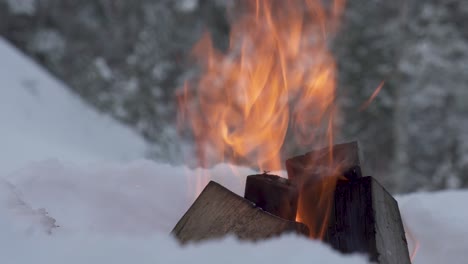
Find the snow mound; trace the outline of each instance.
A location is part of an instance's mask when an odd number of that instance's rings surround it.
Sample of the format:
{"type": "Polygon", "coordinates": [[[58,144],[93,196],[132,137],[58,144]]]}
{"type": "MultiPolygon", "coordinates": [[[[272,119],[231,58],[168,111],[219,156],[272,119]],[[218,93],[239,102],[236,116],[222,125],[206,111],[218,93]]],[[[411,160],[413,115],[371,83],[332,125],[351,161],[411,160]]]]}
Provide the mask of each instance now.
{"type": "MultiPolygon", "coordinates": [[[[177,221],[190,206],[201,190],[194,187],[193,182],[188,180],[187,175],[201,174],[207,170],[191,171],[185,168],[141,160],[125,164],[111,163],[98,163],[82,166],[50,160],[33,164],[10,175],[6,178],[15,186],[17,193],[35,208],[46,208],[48,213],[56,219],[62,230],[69,230],[75,232],[87,232],[136,236],[143,235],[153,232],[169,233],[177,221]]],[[[214,179],[242,196],[245,178],[240,179],[232,175],[228,167],[224,165],[220,165],[209,171],[213,175],[218,175],[214,179]]],[[[248,169],[238,168],[242,175],[248,175],[254,173],[248,169]]],[[[208,182],[204,181],[202,186],[208,182]]]]}
{"type": "Polygon", "coordinates": [[[127,160],[144,157],[146,143],[139,135],[105,115],[100,114],[82,101],[75,95],[62,83],[53,77],[30,59],[26,57],[0,37],[0,132],[0,145],[3,149],[0,153],[0,175],[22,167],[30,162],[59,157],[64,160],[72,160],[76,162],[127,160]]]}
{"type": "Polygon", "coordinates": [[[1,219],[0,225],[10,227],[10,230],[15,230],[24,232],[28,234],[43,233],[51,234],[55,227],[57,228],[55,219],[49,216],[44,208],[34,209],[23,200],[21,196],[17,193],[16,188],[12,185],[4,180],[0,180],[0,211],[1,219]],[[2,209],[8,211],[8,213],[2,213],[2,209]]]}
{"type": "Polygon", "coordinates": [[[36,263],[103,264],[101,263],[128,264],[134,263],[145,264],[196,263],[220,263],[233,264],[244,263],[248,264],[269,263],[275,264],[294,263],[360,264],[367,263],[363,256],[353,255],[345,256],[337,253],[322,243],[293,236],[286,236],[256,244],[240,242],[233,238],[229,238],[181,248],[172,238],[165,235],[157,235],[147,238],[112,237],[96,235],[66,235],[58,234],[53,236],[35,236],[27,238],[11,237],[8,243],[2,244],[6,239],[0,239],[0,259],[1,263],[16,263],[21,264],[36,263]]]}
{"type": "MultiPolygon", "coordinates": [[[[149,161],[135,161],[127,164],[105,163],[83,166],[49,160],[35,163],[8,176],[8,190],[0,198],[0,233],[8,235],[0,237],[0,263],[65,263],[105,263],[275,263],[366,263],[365,257],[358,255],[341,255],[323,243],[292,235],[285,236],[259,243],[241,242],[231,236],[220,240],[182,247],[168,234],[175,224],[191,204],[200,190],[196,190],[188,177],[206,172],[205,170],[191,171],[185,168],[159,164],[149,161]],[[12,199],[21,200],[16,206],[5,206],[5,202],[12,199]],[[24,209],[24,204],[27,204],[26,215],[17,212],[24,209]],[[30,232],[33,226],[40,232],[30,232]],[[17,221],[24,222],[19,227],[17,221]],[[6,222],[1,219],[13,219],[6,222]]],[[[214,175],[213,179],[240,194],[243,190],[245,178],[238,178],[231,174],[230,166],[220,165],[208,171],[214,175]]],[[[247,175],[254,172],[244,168],[238,168],[238,174],[247,175]]]]}
{"type": "Polygon", "coordinates": [[[414,263],[468,263],[468,210],[465,209],[465,204],[468,200],[468,190],[458,191],[452,191],[454,190],[431,193],[417,193],[404,196],[398,197],[399,205],[407,232],[407,236],[410,250],[413,250],[419,243],[419,249],[414,259],[414,263]]]}
{"type": "MultiPolygon", "coordinates": [[[[366,263],[365,257],[357,255],[341,255],[322,243],[293,236],[286,236],[255,244],[240,242],[232,237],[181,248],[168,233],[192,203],[200,190],[195,188],[193,176],[208,172],[214,175],[212,179],[241,195],[246,178],[233,175],[229,165],[219,165],[209,170],[192,171],[182,167],[176,167],[143,160],[123,164],[102,162],[85,166],[49,160],[30,165],[9,175],[7,183],[1,185],[0,210],[0,231],[10,235],[0,237],[0,242],[13,248],[6,253],[14,263],[29,263],[28,257],[39,258],[41,263],[54,263],[64,259],[69,263],[105,263],[112,261],[116,263],[128,263],[136,259],[141,263],[184,263],[190,262],[211,263],[260,263],[366,263]],[[11,253],[15,250],[27,251],[28,255],[11,253]],[[17,201],[7,206],[5,201],[17,201]],[[10,244],[17,243],[17,247],[10,244]]],[[[468,213],[459,210],[468,199],[468,191],[424,193],[398,197],[403,218],[407,229],[412,236],[407,238],[413,250],[415,238],[421,246],[413,263],[463,263],[468,257],[466,246],[468,242],[468,213]]],[[[243,168],[237,168],[237,175],[248,175],[256,172],[243,168]]],[[[209,179],[204,179],[201,185],[206,184],[209,179]]],[[[0,246],[0,252],[6,248],[0,246]]]]}

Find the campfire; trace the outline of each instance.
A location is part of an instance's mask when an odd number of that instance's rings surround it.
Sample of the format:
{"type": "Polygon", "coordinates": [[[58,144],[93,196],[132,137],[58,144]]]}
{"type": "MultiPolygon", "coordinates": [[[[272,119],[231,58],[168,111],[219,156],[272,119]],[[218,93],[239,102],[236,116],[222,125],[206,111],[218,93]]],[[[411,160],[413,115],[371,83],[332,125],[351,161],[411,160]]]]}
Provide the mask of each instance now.
{"type": "Polygon", "coordinates": [[[244,199],[213,181],[208,184],[194,203],[173,229],[173,233],[182,243],[220,237],[232,233],[242,239],[255,240],[263,239],[289,232],[315,238],[318,233],[323,240],[344,253],[360,252],[369,254],[371,260],[380,263],[410,263],[407,243],[397,202],[375,179],[369,176],[363,178],[361,171],[358,146],[357,142],[335,145],[330,154],[326,148],[289,159],[286,163],[289,179],[266,173],[248,176],[246,182],[244,199]],[[331,154],[341,165],[339,171],[332,170],[336,175],[322,176],[324,172],[331,171],[327,167],[307,166],[331,154]],[[325,194],[319,191],[325,187],[323,186],[333,184],[331,190],[332,202],[329,206],[322,199],[325,194]],[[338,178],[333,182],[329,178],[338,178]]]}
{"type": "Polygon", "coordinates": [[[196,142],[196,155],[200,166],[205,167],[221,162],[247,165],[264,173],[247,176],[244,198],[214,182],[198,182],[194,188],[205,188],[174,228],[173,233],[182,243],[220,237],[231,233],[241,238],[255,241],[290,232],[325,241],[343,253],[361,252],[369,254],[370,259],[379,263],[410,263],[406,239],[397,203],[393,197],[372,177],[364,177],[357,141],[334,145],[335,133],[339,130],[335,121],[339,112],[336,102],[336,64],[328,47],[330,40],[337,31],[339,19],[344,7],[344,0],[325,1],[319,0],[257,0],[243,2],[241,15],[233,23],[229,48],[225,51],[217,50],[207,33],[194,48],[194,55],[202,67],[202,75],[186,83],[179,97],[179,123],[181,131],[190,131],[196,142]],[[281,155],[287,138],[287,144],[316,150],[282,161],[281,155]],[[288,180],[267,172],[287,169],[288,180]],[[316,146],[327,146],[317,150],[316,146]]]}

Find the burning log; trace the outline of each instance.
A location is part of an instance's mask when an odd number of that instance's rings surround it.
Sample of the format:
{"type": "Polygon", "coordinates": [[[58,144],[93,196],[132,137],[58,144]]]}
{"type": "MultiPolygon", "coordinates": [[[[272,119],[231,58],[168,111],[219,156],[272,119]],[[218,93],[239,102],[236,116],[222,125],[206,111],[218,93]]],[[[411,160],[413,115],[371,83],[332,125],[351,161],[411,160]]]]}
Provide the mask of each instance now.
{"type": "Polygon", "coordinates": [[[361,171],[360,152],[358,147],[358,143],[355,141],[336,145],[322,149],[309,152],[303,155],[294,157],[286,161],[286,167],[288,174],[288,178],[298,186],[299,193],[298,204],[298,215],[299,221],[305,223],[308,227],[313,238],[321,238],[325,235],[327,222],[329,214],[333,201],[333,195],[337,180],[346,178],[352,180],[359,179],[362,175],[361,171]]]}
{"type": "Polygon", "coordinates": [[[410,261],[406,238],[397,202],[376,180],[371,177],[365,177],[352,181],[339,181],[336,187],[334,198],[334,203],[328,224],[328,231],[324,239],[335,248],[344,253],[348,253],[361,252],[369,254],[371,261],[375,261],[381,264],[385,264],[396,263],[400,264],[411,263],[410,261]]]}
{"type": "Polygon", "coordinates": [[[357,140],[352,142],[334,145],[331,149],[327,147],[319,150],[309,152],[303,155],[297,156],[286,160],[286,167],[289,179],[293,179],[301,177],[305,174],[309,175],[326,174],[332,169],[339,168],[339,173],[348,179],[353,180],[362,177],[360,156],[361,156],[357,140]]]}
{"type": "Polygon", "coordinates": [[[369,254],[370,259],[379,263],[410,263],[406,239],[397,202],[380,184],[371,177],[362,177],[359,151],[357,142],[351,142],[316,151],[313,151],[301,156],[295,157],[286,161],[288,177],[298,185],[299,191],[298,218],[310,228],[312,237],[322,238],[338,250],[344,253],[350,253],[361,252],[369,254]]]}
{"type": "Polygon", "coordinates": [[[298,201],[298,190],[296,185],[287,179],[275,175],[265,174],[253,175],[247,177],[244,197],[254,203],[255,205],[272,214],[287,220],[294,221],[296,216],[298,201]]]}
{"type": "Polygon", "coordinates": [[[221,237],[228,234],[234,234],[241,239],[252,240],[256,240],[263,239],[289,232],[291,232],[308,236],[308,228],[303,224],[283,219],[266,212],[256,206],[251,202],[239,196],[220,185],[211,181],[205,188],[189,209],[173,229],[172,233],[179,241],[183,243],[221,237]]]}

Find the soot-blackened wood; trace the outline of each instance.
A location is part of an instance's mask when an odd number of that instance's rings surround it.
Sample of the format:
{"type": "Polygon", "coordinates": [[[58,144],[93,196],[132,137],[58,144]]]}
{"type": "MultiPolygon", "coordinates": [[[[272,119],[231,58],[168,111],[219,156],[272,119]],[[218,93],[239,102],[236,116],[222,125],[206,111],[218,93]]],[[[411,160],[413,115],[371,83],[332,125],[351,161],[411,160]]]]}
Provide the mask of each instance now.
{"type": "Polygon", "coordinates": [[[329,213],[329,208],[333,201],[334,191],[337,179],[344,177],[351,180],[355,180],[362,177],[361,170],[361,164],[359,147],[357,142],[351,142],[347,143],[334,145],[331,150],[328,148],[312,151],[303,155],[291,158],[286,161],[286,167],[288,174],[288,178],[296,184],[299,190],[298,207],[298,214],[301,222],[305,223],[309,227],[312,237],[322,237],[324,234],[329,213]]]}
{"type": "Polygon", "coordinates": [[[308,228],[303,224],[283,219],[266,212],[260,208],[256,207],[253,203],[235,194],[217,183],[211,181],[205,188],[183,217],[179,221],[171,233],[182,243],[217,238],[221,237],[227,234],[235,234],[239,239],[254,240],[264,239],[285,233],[293,233],[302,234],[308,236],[308,228]]]}
{"type": "Polygon", "coordinates": [[[326,235],[325,240],[335,248],[344,253],[350,253],[361,252],[369,254],[370,260],[382,264],[411,264],[404,230],[397,202],[376,180],[371,177],[364,177],[353,181],[339,181],[336,187],[334,204],[328,226],[328,231],[326,235]]]}
{"type": "Polygon", "coordinates": [[[284,219],[292,221],[296,220],[296,216],[298,201],[298,189],[296,184],[284,178],[274,175],[263,173],[265,174],[251,175],[247,177],[244,197],[255,204],[255,205],[272,214],[284,219]]]}
{"type": "Polygon", "coordinates": [[[303,155],[297,156],[286,160],[286,167],[289,179],[304,178],[304,175],[317,175],[330,174],[330,169],[340,168],[340,173],[349,180],[353,180],[362,177],[362,173],[361,169],[362,165],[362,160],[357,140],[352,142],[339,144],[332,146],[332,164],[330,164],[330,148],[325,148],[309,152],[303,155]]]}

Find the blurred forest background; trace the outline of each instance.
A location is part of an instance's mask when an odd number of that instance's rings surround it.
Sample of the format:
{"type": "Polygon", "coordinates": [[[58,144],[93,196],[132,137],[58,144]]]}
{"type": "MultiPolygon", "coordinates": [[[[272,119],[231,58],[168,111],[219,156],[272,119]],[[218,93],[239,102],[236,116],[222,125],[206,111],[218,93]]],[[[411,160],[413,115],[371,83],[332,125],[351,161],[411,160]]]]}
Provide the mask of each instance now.
{"type": "MultiPolygon", "coordinates": [[[[393,192],[468,187],[468,27],[468,1],[462,0],[391,1],[379,0],[349,0],[340,33],[333,44],[339,68],[339,102],[341,109],[339,138],[343,141],[357,139],[361,142],[370,172],[393,192]],[[369,108],[360,112],[359,107],[372,93],[382,80],[386,80],[385,86],[369,108]]],[[[232,0],[0,0],[0,35],[36,60],[90,104],[134,128],[154,145],[149,157],[178,164],[183,161],[184,146],[175,131],[176,102],[175,93],[185,79],[197,72],[187,58],[191,48],[205,30],[210,31],[218,47],[223,48],[227,44],[231,22],[235,17],[227,16],[226,9],[236,3],[232,0]]],[[[287,155],[298,154],[299,150],[291,150],[287,155]]]]}

